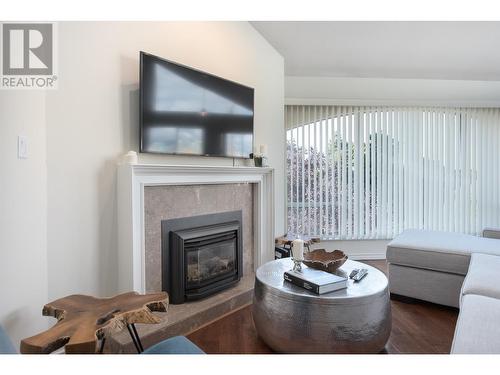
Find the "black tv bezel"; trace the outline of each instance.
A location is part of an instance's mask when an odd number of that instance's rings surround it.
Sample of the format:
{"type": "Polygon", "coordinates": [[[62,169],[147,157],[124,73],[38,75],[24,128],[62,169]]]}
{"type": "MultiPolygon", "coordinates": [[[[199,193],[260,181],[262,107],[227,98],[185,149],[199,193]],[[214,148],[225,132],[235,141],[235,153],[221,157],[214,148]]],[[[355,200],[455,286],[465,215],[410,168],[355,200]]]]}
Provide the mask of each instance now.
{"type": "Polygon", "coordinates": [[[246,157],[239,155],[215,154],[176,153],[174,152],[158,152],[144,151],[143,146],[143,88],[143,60],[144,56],[150,57],[155,59],[182,67],[203,74],[252,90],[253,96],[252,136],[252,143],[251,148],[253,153],[255,136],[254,131],[255,105],[255,89],[251,87],[201,70],[193,68],[183,64],[167,59],[142,51],[140,51],[140,59],[139,96],[139,152],[142,153],[164,155],[192,156],[213,157],[219,157],[243,159],[250,159],[252,158],[251,154],[246,157]]]}

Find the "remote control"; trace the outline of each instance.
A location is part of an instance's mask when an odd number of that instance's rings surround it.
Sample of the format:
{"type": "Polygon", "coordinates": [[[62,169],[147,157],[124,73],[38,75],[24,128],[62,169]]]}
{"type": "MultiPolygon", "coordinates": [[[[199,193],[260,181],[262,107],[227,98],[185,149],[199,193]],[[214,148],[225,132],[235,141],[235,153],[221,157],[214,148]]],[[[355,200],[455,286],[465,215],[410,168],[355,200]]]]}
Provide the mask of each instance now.
{"type": "Polygon", "coordinates": [[[362,279],[367,275],[368,271],[367,269],[361,269],[352,279],[356,282],[358,282],[362,279]]]}
{"type": "Polygon", "coordinates": [[[358,274],[359,270],[360,269],[353,269],[349,276],[350,279],[352,279],[358,274]]]}

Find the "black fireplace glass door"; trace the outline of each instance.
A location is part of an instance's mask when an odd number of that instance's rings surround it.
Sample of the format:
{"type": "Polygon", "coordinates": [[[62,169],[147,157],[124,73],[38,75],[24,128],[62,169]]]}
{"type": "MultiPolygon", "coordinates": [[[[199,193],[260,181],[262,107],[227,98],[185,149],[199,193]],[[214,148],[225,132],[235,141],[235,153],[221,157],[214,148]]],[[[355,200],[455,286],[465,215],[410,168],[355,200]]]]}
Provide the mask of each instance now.
{"type": "Polygon", "coordinates": [[[199,288],[212,282],[237,274],[237,239],[235,235],[233,238],[228,239],[226,238],[220,242],[206,244],[200,243],[194,246],[188,246],[186,254],[186,289],[199,288]]]}

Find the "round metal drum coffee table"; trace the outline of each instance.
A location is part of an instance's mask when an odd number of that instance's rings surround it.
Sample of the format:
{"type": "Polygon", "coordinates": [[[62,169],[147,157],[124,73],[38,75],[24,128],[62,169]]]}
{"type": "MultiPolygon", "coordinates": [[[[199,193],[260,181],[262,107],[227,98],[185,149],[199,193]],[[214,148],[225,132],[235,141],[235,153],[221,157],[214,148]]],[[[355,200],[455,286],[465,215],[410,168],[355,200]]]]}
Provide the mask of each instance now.
{"type": "Polygon", "coordinates": [[[347,277],[354,268],[368,268],[368,275],[359,282],[348,280],[348,288],[318,296],[317,295],[283,280],[283,273],[292,268],[294,262],[289,258],[269,262],[259,267],[256,273],[253,306],[253,319],[259,335],[274,351],[286,353],[376,353],[382,351],[390,335],[391,327],[391,311],[387,277],[380,271],[368,265],[348,260],[336,273],[347,277]]]}

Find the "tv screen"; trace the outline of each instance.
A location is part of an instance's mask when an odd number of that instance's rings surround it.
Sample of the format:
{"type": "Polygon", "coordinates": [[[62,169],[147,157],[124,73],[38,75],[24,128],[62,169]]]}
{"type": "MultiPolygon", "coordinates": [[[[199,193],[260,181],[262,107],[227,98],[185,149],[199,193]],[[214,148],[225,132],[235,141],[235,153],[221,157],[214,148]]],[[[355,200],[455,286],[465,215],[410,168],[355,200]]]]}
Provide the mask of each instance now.
{"type": "Polygon", "coordinates": [[[140,57],[140,151],[148,153],[218,156],[249,158],[253,148],[253,136],[254,90],[243,85],[171,62],[153,55],[141,52],[140,57]]]}

